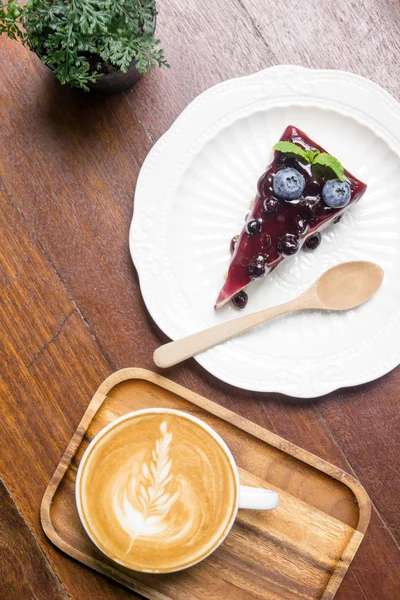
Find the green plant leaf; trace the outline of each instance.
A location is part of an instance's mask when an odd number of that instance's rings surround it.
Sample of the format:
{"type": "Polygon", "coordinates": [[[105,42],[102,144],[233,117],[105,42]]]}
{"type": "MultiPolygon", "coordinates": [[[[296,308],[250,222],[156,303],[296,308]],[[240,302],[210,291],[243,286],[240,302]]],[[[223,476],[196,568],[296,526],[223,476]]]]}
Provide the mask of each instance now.
{"type": "Polygon", "coordinates": [[[291,142],[287,141],[280,141],[274,145],[274,149],[287,155],[291,157],[294,157],[307,163],[310,162],[307,155],[307,152],[297,145],[291,142]]]}
{"type": "Polygon", "coordinates": [[[308,162],[312,164],[314,162],[316,155],[317,157],[320,153],[319,151],[315,149],[315,150],[310,149],[306,151],[308,162]]]}
{"type": "Polygon", "coordinates": [[[313,159],[312,164],[317,165],[328,168],[331,170],[340,181],[345,181],[344,173],[344,169],[338,159],[327,153],[320,153],[313,159]]]}

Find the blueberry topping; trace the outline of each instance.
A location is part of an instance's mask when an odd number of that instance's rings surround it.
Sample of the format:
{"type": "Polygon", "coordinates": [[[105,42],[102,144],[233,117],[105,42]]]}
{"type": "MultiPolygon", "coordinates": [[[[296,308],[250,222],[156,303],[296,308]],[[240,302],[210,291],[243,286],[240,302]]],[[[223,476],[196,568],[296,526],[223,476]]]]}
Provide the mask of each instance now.
{"type": "Polygon", "coordinates": [[[304,248],[308,250],[315,250],[319,245],[321,241],[321,234],[318,232],[307,240],[304,245],[304,248]]]}
{"type": "Polygon", "coordinates": [[[270,248],[272,245],[272,240],[270,235],[268,234],[264,234],[262,241],[263,248],[270,248]]]}
{"type": "Polygon", "coordinates": [[[235,235],[232,239],[230,243],[230,251],[232,255],[234,251],[236,246],[237,241],[239,236],[237,235],[235,235]]]}
{"type": "Polygon", "coordinates": [[[242,290],[232,298],[232,302],[235,307],[241,309],[245,308],[247,304],[248,300],[248,296],[246,292],[242,290]]]}
{"type": "Polygon", "coordinates": [[[351,197],[351,190],[349,184],[345,181],[343,182],[338,179],[333,179],[327,181],[324,186],[322,192],[322,196],[324,201],[326,205],[332,208],[342,208],[346,206],[349,202],[351,197]]]}
{"type": "Polygon", "coordinates": [[[247,233],[252,236],[257,235],[261,232],[262,226],[262,220],[260,219],[252,219],[247,222],[246,229],[247,233]]]}
{"type": "Polygon", "coordinates": [[[279,200],[276,198],[272,196],[265,199],[263,205],[265,212],[272,214],[277,212],[279,208],[279,200]]]}
{"type": "Polygon", "coordinates": [[[288,255],[292,255],[297,252],[298,248],[298,240],[297,236],[293,234],[288,233],[281,237],[278,243],[278,250],[283,254],[288,255]]]}
{"type": "Polygon", "coordinates": [[[271,247],[271,248],[265,251],[264,256],[265,261],[268,266],[278,260],[280,256],[276,248],[271,247]]]}
{"type": "Polygon", "coordinates": [[[276,172],[273,183],[273,187],[275,195],[286,200],[297,200],[301,195],[305,186],[305,180],[302,174],[296,169],[290,168],[286,168],[276,172]]]}
{"type": "Polygon", "coordinates": [[[251,278],[254,279],[264,276],[265,272],[265,262],[264,257],[260,255],[248,265],[248,271],[251,278]]]}

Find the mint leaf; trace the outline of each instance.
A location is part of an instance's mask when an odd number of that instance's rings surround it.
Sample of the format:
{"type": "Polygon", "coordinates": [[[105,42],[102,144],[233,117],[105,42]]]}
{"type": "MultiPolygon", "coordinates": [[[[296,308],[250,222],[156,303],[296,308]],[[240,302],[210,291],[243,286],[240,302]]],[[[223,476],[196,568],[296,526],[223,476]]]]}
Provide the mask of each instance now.
{"type": "Polygon", "coordinates": [[[302,160],[306,162],[306,163],[310,162],[308,159],[306,151],[297,145],[291,142],[285,141],[280,141],[274,145],[274,149],[288,155],[302,160]]]}
{"type": "Polygon", "coordinates": [[[280,141],[274,145],[274,149],[291,157],[296,158],[302,162],[307,164],[311,164],[315,174],[321,173],[322,175],[323,168],[329,168],[340,181],[344,181],[344,170],[340,162],[333,156],[325,152],[321,153],[315,149],[311,149],[305,150],[296,144],[288,141],[280,141]]]}
{"type": "Polygon", "coordinates": [[[312,164],[314,161],[315,157],[319,155],[321,153],[317,150],[314,150],[310,149],[306,151],[308,162],[312,164]]]}
{"type": "Polygon", "coordinates": [[[331,169],[336,176],[340,181],[345,181],[344,174],[344,170],[341,164],[338,159],[327,153],[320,153],[313,159],[312,164],[315,165],[319,165],[331,169]]]}

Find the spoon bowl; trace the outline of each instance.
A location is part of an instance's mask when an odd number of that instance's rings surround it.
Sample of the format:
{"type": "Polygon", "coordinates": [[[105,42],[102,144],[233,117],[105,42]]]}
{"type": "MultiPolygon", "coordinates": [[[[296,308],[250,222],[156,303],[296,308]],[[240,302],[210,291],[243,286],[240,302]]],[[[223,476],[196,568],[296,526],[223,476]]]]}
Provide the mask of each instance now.
{"type": "Polygon", "coordinates": [[[374,263],[366,261],[353,261],[338,265],[326,271],[315,283],[312,288],[321,304],[321,308],[340,311],[354,308],[365,302],[372,297],[381,285],[384,277],[384,273],[381,267],[374,263]]]}

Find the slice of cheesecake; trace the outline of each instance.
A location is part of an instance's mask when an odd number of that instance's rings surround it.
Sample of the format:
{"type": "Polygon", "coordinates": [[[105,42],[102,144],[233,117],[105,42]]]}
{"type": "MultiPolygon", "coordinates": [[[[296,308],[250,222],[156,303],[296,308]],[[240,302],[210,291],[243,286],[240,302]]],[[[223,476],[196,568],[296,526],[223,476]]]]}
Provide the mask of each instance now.
{"type": "Polygon", "coordinates": [[[263,277],[277,267],[280,262],[289,258],[299,251],[304,244],[310,251],[319,244],[321,231],[331,224],[338,221],[343,213],[364,194],[367,186],[344,169],[338,161],[296,127],[288,125],[275,149],[272,162],[258,181],[256,197],[243,229],[239,236],[235,236],[231,243],[232,256],[226,280],[217,298],[215,308],[219,308],[231,299],[238,308],[243,308],[247,302],[247,295],[244,290],[252,280],[263,277]]]}

